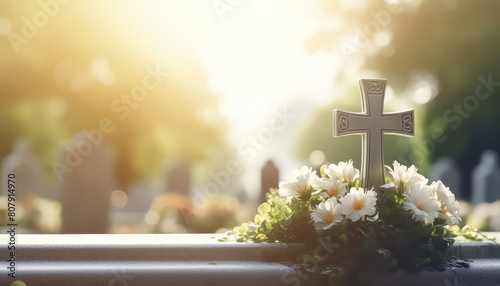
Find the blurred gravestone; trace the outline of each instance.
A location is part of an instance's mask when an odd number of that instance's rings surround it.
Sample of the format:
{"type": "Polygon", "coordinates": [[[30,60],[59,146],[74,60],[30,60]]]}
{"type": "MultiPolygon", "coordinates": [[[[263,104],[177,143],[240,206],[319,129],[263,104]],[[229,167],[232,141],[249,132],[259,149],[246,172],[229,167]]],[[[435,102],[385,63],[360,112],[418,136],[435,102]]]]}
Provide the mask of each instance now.
{"type": "Polygon", "coordinates": [[[278,188],[279,182],[279,171],[272,160],[268,160],[263,167],[261,171],[261,192],[259,197],[259,201],[258,203],[260,204],[267,201],[266,195],[270,188],[278,188]]]}
{"type": "Polygon", "coordinates": [[[456,165],[451,158],[447,157],[442,157],[433,165],[429,173],[429,180],[434,181],[441,180],[453,193],[457,199],[464,198],[462,186],[462,178],[459,170],[456,165]]]}
{"type": "Polygon", "coordinates": [[[72,171],[62,175],[61,187],[62,205],[62,233],[107,233],[109,224],[110,204],[110,193],[115,190],[114,167],[114,155],[110,146],[102,141],[100,144],[95,145],[89,141],[89,139],[81,134],[76,134],[66,147],[61,156],[60,162],[64,162],[71,167],[72,171]]]}
{"type": "Polygon", "coordinates": [[[19,139],[14,142],[13,151],[12,153],[3,158],[1,168],[2,180],[1,178],[2,186],[2,195],[7,196],[8,185],[7,182],[9,174],[13,173],[15,174],[16,200],[22,200],[30,193],[43,196],[44,188],[43,166],[38,158],[34,155],[28,142],[23,139],[19,139]]]}
{"type": "Polygon", "coordinates": [[[184,162],[181,161],[174,163],[167,166],[166,179],[166,192],[173,192],[187,196],[189,196],[190,190],[190,169],[189,165],[184,162]]]}
{"type": "Polygon", "coordinates": [[[472,173],[472,204],[479,204],[485,202],[493,202],[500,199],[500,170],[498,166],[498,160],[497,155],[494,151],[489,150],[482,153],[481,159],[479,165],[475,167],[472,173]]]}
{"type": "Polygon", "coordinates": [[[249,200],[248,194],[244,188],[241,188],[236,191],[236,199],[242,204],[247,204],[249,200]]]}
{"type": "Polygon", "coordinates": [[[120,208],[113,208],[112,217],[112,223],[120,225],[139,225],[144,221],[146,213],[150,210],[154,198],[158,195],[153,189],[150,182],[146,181],[141,181],[130,188],[127,194],[127,200],[126,205],[120,208]]]}
{"type": "Polygon", "coordinates": [[[149,181],[141,181],[130,188],[128,192],[128,197],[127,204],[119,211],[123,212],[146,213],[151,207],[152,203],[154,199],[158,194],[154,191],[149,181]]]}

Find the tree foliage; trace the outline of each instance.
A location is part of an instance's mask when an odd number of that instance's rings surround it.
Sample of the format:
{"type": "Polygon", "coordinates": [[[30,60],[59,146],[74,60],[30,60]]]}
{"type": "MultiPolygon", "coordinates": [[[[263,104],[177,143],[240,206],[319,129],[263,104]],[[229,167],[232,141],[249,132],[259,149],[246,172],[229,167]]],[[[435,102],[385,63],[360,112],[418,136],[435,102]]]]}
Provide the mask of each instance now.
{"type": "Polygon", "coordinates": [[[208,89],[206,74],[192,52],[187,49],[181,33],[172,17],[164,17],[138,8],[133,3],[113,2],[71,2],[54,8],[45,25],[38,26],[34,15],[47,12],[37,1],[20,3],[10,1],[0,4],[1,15],[10,22],[11,30],[9,34],[0,36],[0,113],[2,141],[0,145],[0,157],[10,153],[13,140],[19,137],[27,137],[36,151],[44,160],[48,170],[64,140],[83,130],[99,129],[102,118],[110,118],[116,129],[103,139],[111,144],[116,151],[117,165],[117,177],[123,187],[142,176],[155,173],[167,157],[180,157],[187,161],[204,160],[213,149],[225,144],[226,123],[218,111],[215,97],[208,89]],[[144,86],[144,79],[151,70],[170,74],[155,85],[152,79],[147,83],[154,86],[141,100],[128,99],[131,103],[124,101],[138,87],[144,86]],[[31,23],[37,30],[30,39],[27,32],[26,21],[31,23]],[[27,42],[11,42],[15,35],[25,38],[27,42]]]}
{"type": "MultiPolygon", "coordinates": [[[[319,1],[325,12],[325,19],[341,19],[342,24],[332,28],[324,28],[310,39],[306,47],[313,53],[320,50],[341,51],[346,57],[346,68],[357,55],[365,61],[364,68],[374,70],[382,76],[388,79],[397,97],[407,91],[415,75],[425,73],[431,75],[437,79],[439,90],[436,97],[421,106],[423,119],[423,127],[419,144],[426,146],[426,153],[432,162],[443,156],[449,156],[455,159],[464,173],[469,174],[471,170],[478,162],[481,153],[486,149],[500,150],[500,129],[491,127],[493,123],[500,121],[500,114],[495,109],[500,103],[498,88],[500,80],[500,58],[497,51],[500,41],[499,19],[496,12],[500,7],[500,3],[496,1],[434,1],[430,0],[418,1],[362,1],[345,5],[346,1],[319,1]],[[388,32],[391,39],[387,46],[377,47],[375,39],[376,32],[388,32]],[[400,3],[396,13],[391,13],[385,18],[380,18],[384,11],[389,11],[391,2],[400,3]],[[363,43],[356,46],[356,42],[346,40],[364,33],[363,43]],[[490,96],[483,100],[478,97],[477,88],[482,85],[480,91],[483,95],[489,92],[490,96]],[[434,134],[442,132],[441,139],[436,140],[434,134]],[[352,49],[346,51],[346,46],[352,49]],[[483,84],[489,81],[489,86],[483,84]]],[[[338,81],[353,80],[341,74],[338,81]]],[[[423,166],[422,170],[426,173],[427,169],[423,166]]]]}

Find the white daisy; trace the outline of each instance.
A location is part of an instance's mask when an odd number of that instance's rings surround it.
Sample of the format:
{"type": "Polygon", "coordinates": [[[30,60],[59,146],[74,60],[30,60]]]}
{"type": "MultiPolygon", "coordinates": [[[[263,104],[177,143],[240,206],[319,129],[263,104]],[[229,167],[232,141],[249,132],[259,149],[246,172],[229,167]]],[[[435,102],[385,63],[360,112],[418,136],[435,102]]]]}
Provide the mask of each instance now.
{"type": "Polygon", "coordinates": [[[307,195],[310,191],[311,187],[310,183],[315,174],[315,171],[312,171],[312,168],[305,166],[300,169],[293,169],[291,173],[285,176],[285,181],[280,182],[279,187],[279,193],[281,196],[292,197],[303,197],[307,195]]]}
{"type": "Polygon", "coordinates": [[[331,178],[323,177],[322,178],[315,176],[312,181],[312,186],[315,188],[324,190],[327,192],[321,193],[322,197],[327,198],[327,199],[331,197],[343,196],[347,191],[347,183],[342,183],[337,180],[331,178]]]}
{"type": "Polygon", "coordinates": [[[352,182],[356,179],[359,178],[359,170],[355,168],[354,168],[352,160],[347,161],[349,162],[341,162],[340,161],[338,165],[332,164],[330,164],[324,171],[329,177],[335,180],[337,180],[344,183],[347,182],[352,182]]]}
{"type": "Polygon", "coordinates": [[[412,218],[418,221],[422,221],[426,224],[433,223],[438,216],[441,210],[441,206],[435,194],[432,189],[428,186],[424,184],[415,184],[411,190],[410,194],[403,194],[410,202],[403,202],[403,208],[408,211],[412,214],[412,218]]]}
{"type": "Polygon", "coordinates": [[[376,197],[377,195],[375,191],[371,190],[365,192],[363,188],[355,189],[357,188],[352,187],[347,195],[340,199],[342,207],[342,212],[347,219],[351,219],[354,223],[360,219],[364,220],[367,215],[370,216],[374,215],[376,212],[376,207],[375,209],[377,199],[376,197]]]}
{"type": "Polygon", "coordinates": [[[395,160],[393,163],[393,168],[386,165],[386,167],[390,172],[391,176],[393,177],[394,185],[397,187],[399,187],[401,183],[404,184],[405,188],[404,191],[408,194],[410,193],[414,185],[419,184],[419,183],[425,185],[429,181],[423,176],[417,172],[418,170],[413,164],[408,168],[405,166],[400,164],[395,160]]]}
{"type": "Polygon", "coordinates": [[[461,223],[461,218],[459,214],[460,207],[458,202],[455,199],[455,197],[448,187],[445,186],[442,182],[438,180],[437,182],[433,182],[430,187],[435,193],[441,205],[441,211],[443,212],[438,215],[445,219],[447,223],[452,225],[456,224],[461,223]]]}
{"type": "Polygon", "coordinates": [[[340,223],[343,219],[341,211],[341,205],[337,203],[337,199],[333,197],[317,205],[316,209],[312,211],[311,216],[312,220],[314,221],[314,225],[317,231],[329,229],[330,228],[337,223],[340,223]]]}

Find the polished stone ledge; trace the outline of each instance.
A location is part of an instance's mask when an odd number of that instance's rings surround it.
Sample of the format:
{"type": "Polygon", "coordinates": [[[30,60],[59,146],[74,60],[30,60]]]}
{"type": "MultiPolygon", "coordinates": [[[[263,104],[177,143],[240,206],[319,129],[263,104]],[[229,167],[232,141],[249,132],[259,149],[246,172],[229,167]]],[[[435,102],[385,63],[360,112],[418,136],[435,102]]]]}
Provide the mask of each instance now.
{"type": "MultiPolygon", "coordinates": [[[[21,234],[16,237],[16,270],[17,278],[26,282],[30,285],[75,285],[122,285],[126,286],[141,285],[326,285],[320,277],[299,275],[289,264],[304,247],[300,244],[219,242],[220,234],[173,234],[89,235],[37,235],[21,234]]],[[[426,271],[417,273],[400,272],[392,274],[385,274],[374,282],[375,285],[485,285],[500,286],[500,246],[490,242],[456,242],[449,254],[472,260],[470,269],[457,268],[441,272],[426,271]]],[[[0,260],[5,261],[9,255],[7,235],[0,235],[0,253],[0,260]]],[[[7,268],[0,272],[0,285],[8,285],[13,279],[7,277],[7,268]]],[[[500,233],[492,234],[500,240],[500,233]]]]}

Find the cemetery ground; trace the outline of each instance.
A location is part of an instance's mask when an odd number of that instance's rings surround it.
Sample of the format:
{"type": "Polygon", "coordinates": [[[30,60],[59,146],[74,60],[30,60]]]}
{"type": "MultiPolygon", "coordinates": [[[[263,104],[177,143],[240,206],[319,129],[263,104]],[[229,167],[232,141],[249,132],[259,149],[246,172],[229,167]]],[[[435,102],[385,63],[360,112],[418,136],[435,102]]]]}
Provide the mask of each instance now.
{"type": "MultiPolygon", "coordinates": [[[[324,278],[318,275],[301,271],[293,264],[304,245],[298,244],[266,243],[267,244],[219,242],[220,234],[77,234],[86,231],[94,233],[113,231],[118,232],[132,232],[144,229],[144,220],[151,219],[151,211],[159,213],[155,225],[147,228],[149,232],[186,232],[192,230],[196,220],[182,222],[184,212],[172,212],[172,206],[192,207],[187,195],[189,188],[189,167],[183,163],[171,165],[165,177],[170,178],[169,188],[162,194],[155,193],[146,181],[138,184],[128,191],[129,204],[119,209],[109,208],[110,195],[101,197],[108,203],[97,204],[80,198],[71,192],[61,201],[43,199],[43,206],[54,205],[72,206],[66,210],[76,212],[92,209],[93,213],[82,216],[69,216],[62,219],[67,221],[64,232],[73,234],[29,234],[25,233],[61,232],[56,226],[35,231],[26,228],[30,224],[25,224],[14,232],[10,228],[3,228],[0,237],[0,258],[5,261],[4,271],[0,277],[1,285],[8,285],[17,278],[31,285],[143,285],[147,284],[162,285],[326,285],[324,278]],[[97,221],[114,221],[115,228],[109,230],[109,224],[93,223],[97,221]],[[177,216],[178,221],[172,222],[171,216],[177,216]]],[[[419,273],[403,272],[384,274],[373,285],[388,285],[386,281],[391,281],[392,285],[500,285],[500,246],[491,242],[456,242],[449,254],[470,261],[470,269],[459,268],[443,271],[426,271],[419,273]]],[[[462,216],[465,223],[480,221],[484,230],[498,230],[499,204],[494,189],[489,183],[498,172],[496,157],[486,154],[478,167],[474,195],[481,202],[474,207],[462,201],[462,216]]],[[[101,164],[97,158],[111,159],[97,150],[96,157],[89,156],[89,165],[82,165],[72,177],[81,187],[93,190],[105,188],[109,181],[104,178],[113,164],[101,164]],[[95,177],[96,169],[103,178],[95,182],[89,179],[95,177]]],[[[269,161],[263,166],[261,182],[262,190],[261,203],[268,188],[278,185],[279,171],[273,162],[269,161]]],[[[456,184],[457,170],[449,161],[435,166],[437,179],[448,180],[447,184],[456,184]]],[[[37,181],[36,169],[14,166],[18,173],[35,174],[28,177],[37,181]]],[[[25,189],[40,182],[29,181],[20,182],[25,189]]],[[[241,210],[244,205],[231,199],[230,204],[241,210]]],[[[32,162],[24,149],[21,162],[32,162]]],[[[213,216],[197,225],[207,226],[207,221],[215,220],[213,216]]],[[[228,221],[227,226],[233,226],[242,221],[228,221]]],[[[222,225],[214,225],[209,231],[214,231],[222,225]]],[[[487,233],[496,237],[500,239],[500,233],[487,233]]],[[[34,214],[27,217],[33,220],[34,214]]]]}
{"type": "MultiPolygon", "coordinates": [[[[33,200],[26,192],[37,190],[41,183],[41,170],[28,146],[20,142],[2,163],[2,178],[9,178],[6,193],[5,232],[0,235],[0,257],[5,257],[5,274],[0,277],[0,282],[6,285],[18,279],[30,285],[227,285],[327,285],[327,278],[317,273],[307,272],[296,263],[296,258],[306,250],[304,243],[251,243],[219,242],[223,235],[212,233],[227,230],[241,222],[237,217],[248,202],[222,197],[204,197],[205,205],[200,209],[192,200],[190,166],[179,161],[167,168],[165,190],[156,194],[146,182],[134,186],[128,193],[116,189],[117,184],[114,180],[115,160],[111,147],[104,143],[96,145],[74,171],[67,173],[59,185],[61,210],[61,234],[29,234],[30,220],[36,221],[38,213],[34,212],[23,221],[19,211],[23,207],[28,210],[37,204],[27,205],[19,202],[33,200]],[[132,228],[145,222],[151,225],[149,231],[157,234],[130,234],[127,225],[132,228]],[[108,234],[111,221],[126,225],[120,230],[128,234],[108,234]],[[204,234],[162,234],[166,232],[177,233],[199,232],[204,234]],[[18,187],[25,192],[16,193],[18,187]]],[[[363,111],[376,110],[380,113],[353,113],[335,110],[334,114],[335,136],[364,133],[362,168],[360,175],[361,183],[380,186],[384,179],[382,144],[382,132],[366,132],[366,124],[373,129],[389,133],[409,136],[413,135],[413,110],[385,115],[382,110],[386,80],[360,80],[361,91],[365,97],[363,111]],[[380,124],[372,124],[374,117],[380,124]]],[[[467,261],[469,268],[448,266],[439,271],[428,269],[417,272],[398,271],[394,273],[381,273],[373,278],[372,285],[500,285],[500,245],[494,242],[459,242],[448,250],[448,256],[467,261]]],[[[495,209],[499,201],[499,169],[496,154],[486,151],[473,175],[474,187],[472,191],[473,202],[480,210],[484,202],[490,207],[482,221],[489,221],[491,229],[500,229],[498,222],[500,215],[495,209]]],[[[275,164],[269,160],[262,169],[260,202],[265,201],[265,194],[270,187],[277,187],[280,173],[275,164]]],[[[449,160],[443,159],[435,168],[434,175],[452,185],[459,185],[457,171],[449,160]]],[[[85,134],[77,134],[61,154],[64,158],[86,140],[85,134]]],[[[336,249],[322,244],[327,256],[334,256],[336,249]]],[[[500,240],[500,233],[487,233],[500,240]]]]}

